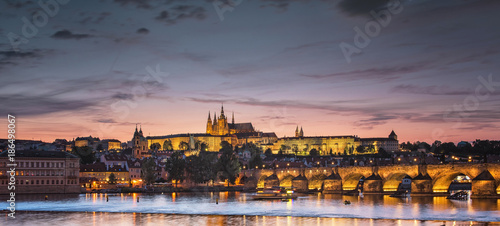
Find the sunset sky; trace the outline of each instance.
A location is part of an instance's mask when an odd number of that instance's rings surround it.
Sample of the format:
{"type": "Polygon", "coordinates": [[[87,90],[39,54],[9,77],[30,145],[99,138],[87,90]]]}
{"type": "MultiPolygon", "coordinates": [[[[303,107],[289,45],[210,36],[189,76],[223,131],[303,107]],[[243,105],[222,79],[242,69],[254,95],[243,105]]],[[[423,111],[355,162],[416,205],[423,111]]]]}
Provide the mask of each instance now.
{"type": "MultiPolygon", "coordinates": [[[[57,138],[71,139],[81,136],[96,136],[102,139],[115,138],[123,142],[131,140],[136,123],[140,123],[145,135],[165,135],[179,133],[205,133],[208,112],[220,114],[221,103],[230,121],[233,111],[237,122],[252,122],[257,130],[276,133],[279,137],[293,136],[296,126],[303,127],[305,136],[328,135],[357,135],[361,137],[387,137],[393,129],[401,141],[471,141],[477,139],[500,139],[500,29],[498,29],[500,2],[492,0],[400,0],[387,4],[385,0],[366,1],[358,0],[294,0],[234,0],[232,6],[214,2],[227,12],[219,16],[212,0],[110,0],[72,1],[49,8],[52,15],[47,15],[37,1],[6,0],[0,3],[0,110],[6,120],[1,120],[0,127],[7,128],[7,112],[16,116],[17,138],[41,140],[51,142],[57,138]],[[385,27],[372,16],[371,12],[389,12],[385,27]],[[358,52],[351,54],[349,63],[342,51],[342,44],[356,47],[358,52]],[[358,27],[369,40],[363,47],[355,44],[358,27]],[[375,35],[367,36],[364,25],[381,28],[375,35]],[[26,25],[32,18],[36,19],[32,25],[26,25]],[[398,13],[390,13],[397,5],[398,13]]],[[[6,128],[0,138],[8,136],[6,128]]]]}

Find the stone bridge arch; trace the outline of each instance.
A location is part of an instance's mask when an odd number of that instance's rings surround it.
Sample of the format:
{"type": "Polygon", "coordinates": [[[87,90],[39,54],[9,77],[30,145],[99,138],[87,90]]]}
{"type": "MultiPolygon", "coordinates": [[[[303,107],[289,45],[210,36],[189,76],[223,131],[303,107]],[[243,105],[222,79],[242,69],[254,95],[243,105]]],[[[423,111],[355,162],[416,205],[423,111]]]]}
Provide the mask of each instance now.
{"type": "Polygon", "coordinates": [[[383,178],[383,191],[386,192],[393,192],[397,191],[399,185],[402,181],[402,179],[406,176],[411,176],[405,172],[399,172],[391,174],[386,178],[383,178]]]}
{"type": "Polygon", "coordinates": [[[369,177],[373,172],[373,168],[369,166],[352,166],[350,167],[346,167],[338,168],[338,173],[342,180],[342,185],[343,191],[348,191],[356,189],[357,186],[360,179],[364,177],[365,178],[369,177]]]}
{"type": "Polygon", "coordinates": [[[355,190],[357,187],[360,179],[368,177],[360,173],[353,173],[341,178],[342,179],[342,190],[344,191],[348,191],[355,190]]]}
{"type": "Polygon", "coordinates": [[[281,186],[288,186],[290,179],[300,176],[309,182],[309,186],[305,183],[309,189],[321,189],[325,182],[325,179],[333,172],[338,172],[337,179],[342,181],[342,189],[346,191],[355,189],[361,177],[367,178],[373,174],[379,177],[382,181],[382,185],[379,192],[390,192],[397,188],[403,177],[407,175],[413,178],[419,178],[412,181],[412,195],[414,187],[416,193],[428,194],[444,192],[448,192],[449,187],[455,177],[460,174],[466,175],[472,179],[476,178],[483,173],[482,179],[472,180],[472,190],[473,196],[478,197],[486,196],[490,197],[492,193],[500,195],[500,164],[496,163],[481,164],[474,163],[470,164],[423,165],[393,166],[354,166],[333,168],[329,167],[304,168],[266,169],[260,170],[258,169],[246,170],[239,176],[246,176],[245,184],[258,184],[258,187],[263,188],[265,179],[272,174],[276,174],[281,186]],[[483,172],[487,172],[489,179],[485,179],[483,172]],[[420,187],[426,188],[416,189],[420,187]],[[477,192],[474,192],[475,188],[477,192]]]}
{"type": "Polygon", "coordinates": [[[291,174],[288,174],[286,175],[281,178],[280,179],[280,186],[285,187],[292,187],[292,179],[296,177],[295,176],[291,174]]]}
{"type": "Polygon", "coordinates": [[[328,173],[331,172],[331,168],[323,167],[319,167],[317,168],[312,168],[304,169],[304,172],[305,176],[308,180],[308,185],[309,189],[311,189],[322,190],[324,186],[324,181],[326,178],[328,173]]]}
{"type": "Polygon", "coordinates": [[[427,165],[427,172],[432,179],[432,188],[434,193],[447,193],[448,189],[452,182],[458,175],[462,174],[467,176],[472,179],[476,177],[482,172],[488,168],[483,164],[456,164],[454,165],[427,165]]]}

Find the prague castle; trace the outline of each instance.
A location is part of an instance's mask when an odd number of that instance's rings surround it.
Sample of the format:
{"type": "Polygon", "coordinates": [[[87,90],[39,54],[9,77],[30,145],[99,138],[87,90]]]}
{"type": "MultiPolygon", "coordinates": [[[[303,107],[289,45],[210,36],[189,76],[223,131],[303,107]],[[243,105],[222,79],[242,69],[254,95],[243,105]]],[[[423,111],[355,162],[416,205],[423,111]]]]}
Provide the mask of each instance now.
{"type": "Polygon", "coordinates": [[[225,116],[223,107],[222,105],[220,115],[218,120],[214,112],[214,117],[213,123],[210,116],[210,111],[208,115],[206,134],[224,136],[230,134],[252,133],[255,132],[252,123],[234,123],[234,112],[232,115],[232,122],[228,123],[227,117],[225,116]]]}
{"type": "Polygon", "coordinates": [[[286,137],[278,138],[274,132],[261,132],[254,129],[252,123],[235,123],[234,114],[233,112],[231,123],[229,123],[223,107],[218,118],[215,112],[212,119],[209,111],[206,126],[206,133],[195,133],[177,134],[161,136],[153,136],[143,137],[142,128],[138,131],[137,126],[132,140],[133,146],[133,156],[139,158],[146,156],[150,156],[153,152],[161,152],[179,150],[185,151],[186,155],[192,154],[203,149],[206,151],[215,152],[219,151],[221,142],[226,141],[234,146],[238,146],[248,143],[253,143],[264,151],[269,149],[276,154],[281,152],[285,154],[308,155],[313,148],[320,155],[342,154],[346,155],[361,154],[368,154],[377,153],[381,148],[388,152],[398,151],[399,145],[396,134],[393,130],[388,137],[372,138],[360,138],[354,135],[338,136],[314,136],[312,137],[304,136],[303,128],[296,127],[295,133],[295,137],[286,137]]]}

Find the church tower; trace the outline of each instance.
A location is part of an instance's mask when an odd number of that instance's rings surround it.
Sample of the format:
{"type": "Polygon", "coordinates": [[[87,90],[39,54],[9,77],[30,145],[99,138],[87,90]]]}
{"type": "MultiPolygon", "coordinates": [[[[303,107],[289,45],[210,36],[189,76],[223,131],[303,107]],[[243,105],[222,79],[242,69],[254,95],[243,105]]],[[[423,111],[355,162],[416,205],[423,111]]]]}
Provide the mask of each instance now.
{"type": "Polygon", "coordinates": [[[227,118],[224,113],[223,105],[222,104],[221,111],[221,115],[219,116],[218,125],[218,135],[227,135],[229,132],[229,128],[227,120],[227,118]]]}
{"type": "Polygon", "coordinates": [[[301,126],[300,131],[299,130],[298,126],[297,125],[295,132],[295,137],[303,137],[303,130],[301,126]]]}
{"type": "Polygon", "coordinates": [[[214,111],[214,118],[212,128],[212,133],[210,134],[214,135],[217,135],[218,133],[218,124],[216,114],[214,111]]]}
{"type": "Polygon", "coordinates": [[[391,139],[397,140],[397,136],[394,131],[393,129],[389,136],[390,140],[391,139]]]}
{"type": "Polygon", "coordinates": [[[144,138],[142,130],[142,126],[139,132],[137,128],[137,124],[136,127],[132,141],[133,145],[132,152],[132,156],[135,158],[141,159],[142,157],[142,152],[145,151],[146,151],[147,144],[147,140],[144,138]]]}
{"type": "Polygon", "coordinates": [[[206,131],[207,134],[212,134],[212,132],[213,126],[212,121],[210,117],[210,112],[209,110],[208,117],[206,131]]]}

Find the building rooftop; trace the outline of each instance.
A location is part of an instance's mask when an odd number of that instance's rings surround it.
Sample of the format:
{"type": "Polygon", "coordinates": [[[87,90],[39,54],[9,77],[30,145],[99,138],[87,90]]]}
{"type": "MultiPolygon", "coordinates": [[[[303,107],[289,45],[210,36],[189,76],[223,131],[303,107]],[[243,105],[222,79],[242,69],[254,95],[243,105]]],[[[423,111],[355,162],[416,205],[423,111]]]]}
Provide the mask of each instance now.
{"type": "MultiPolygon", "coordinates": [[[[78,158],[78,157],[74,155],[67,152],[59,151],[49,151],[29,150],[23,150],[21,151],[16,151],[15,156],[16,158],[20,158],[24,157],[25,158],[73,158],[78,158]]],[[[7,151],[4,151],[0,153],[0,157],[8,157],[8,155],[7,151]]]]}
{"type": "Polygon", "coordinates": [[[109,153],[111,154],[107,154],[103,156],[106,161],[126,161],[129,159],[123,154],[109,153]]]}
{"type": "Polygon", "coordinates": [[[80,172],[106,172],[106,165],[104,163],[100,163],[100,162],[98,163],[82,165],[84,164],[80,165],[80,172]]]}
{"type": "Polygon", "coordinates": [[[348,135],[344,136],[315,136],[293,137],[286,137],[280,138],[278,139],[292,140],[297,139],[312,138],[325,139],[342,138],[358,138],[355,136],[351,135],[348,135]]]}
{"type": "Polygon", "coordinates": [[[229,129],[233,129],[241,131],[254,131],[254,128],[252,124],[250,123],[236,123],[234,124],[230,123],[229,125],[228,123],[229,129]]]}

